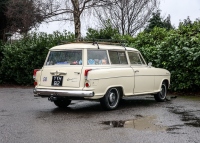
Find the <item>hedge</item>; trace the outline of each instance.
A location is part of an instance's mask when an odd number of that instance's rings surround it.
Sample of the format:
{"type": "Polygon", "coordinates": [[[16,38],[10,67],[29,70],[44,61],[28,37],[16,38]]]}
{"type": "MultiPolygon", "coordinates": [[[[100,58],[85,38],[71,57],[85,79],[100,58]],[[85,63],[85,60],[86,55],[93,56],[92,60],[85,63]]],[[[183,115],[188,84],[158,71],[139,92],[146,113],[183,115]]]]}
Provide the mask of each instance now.
{"type": "MultiPolygon", "coordinates": [[[[29,85],[33,84],[33,69],[40,68],[42,67],[47,54],[49,49],[50,48],[54,46],[59,44],[62,41],[69,41],[74,39],[74,35],[71,33],[64,31],[63,33],[57,32],[52,33],[54,34],[38,33],[33,33],[29,34],[26,38],[23,38],[12,44],[6,44],[3,46],[1,48],[2,57],[0,71],[0,82],[1,84],[8,83],[23,85],[29,85]]],[[[1,59],[1,54],[0,57],[1,59]]]]}
{"type": "Polygon", "coordinates": [[[181,26],[176,30],[167,31],[164,29],[158,28],[154,28],[154,30],[149,33],[140,33],[134,40],[130,45],[131,46],[136,48],[141,51],[148,62],[152,62],[155,67],[163,68],[168,69],[171,73],[171,89],[174,91],[187,91],[189,92],[200,91],[200,22],[195,22],[191,25],[181,26]]]}
{"type": "MultiPolygon", "coordinates": [[[[154,28],[151,32],[147,33],[143,32],[139,33],[136,37],[132,37],[127,35],[121,36],[117,34],[110,38],[115,38],[115,40],[126,40],[128,46],[133,47],[141,51],[147,62],[152,62],[155,67],[161,68],[165,68],[171,72],[171,91],[200,91],[200,21],[195,21],[194,23],[186,25],[180,25],[178,29],[168,31],[162,28],[154,28]]],[[[48,49],[56,45],[61,41],[74,41],[74,34],[65,32],[61,33],[55,31],[54,34],[36,33],[32,33],[27,37],[20,40],[12,44],[6,44],[4,45],[0,43],[0,83],[11,83],[23,85],[31,85],[33,82],[32,76],[33,72],[33,69],[42,67],[48,51],[48,49]]],[[[102,35],[102,33],[108,33],[106,32],[101,32],[100,35],[96,29],[95,34],[96,36],[102,35]]],[[[90,29],[89,33],[92,34],[90,29]]]]}

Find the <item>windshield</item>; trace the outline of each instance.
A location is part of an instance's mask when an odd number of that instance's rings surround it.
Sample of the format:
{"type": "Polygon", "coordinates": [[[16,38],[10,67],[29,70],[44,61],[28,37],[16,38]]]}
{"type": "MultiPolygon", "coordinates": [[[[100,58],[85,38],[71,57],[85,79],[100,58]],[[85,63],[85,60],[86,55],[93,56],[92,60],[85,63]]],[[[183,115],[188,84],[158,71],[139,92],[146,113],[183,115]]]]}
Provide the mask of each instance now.
{"type": "Polygon", "coordinates": [[[45,65],[82,65],[82,50],[68,50],[66,51],[51,51],[49,55],[48,59],[45,65]]]}

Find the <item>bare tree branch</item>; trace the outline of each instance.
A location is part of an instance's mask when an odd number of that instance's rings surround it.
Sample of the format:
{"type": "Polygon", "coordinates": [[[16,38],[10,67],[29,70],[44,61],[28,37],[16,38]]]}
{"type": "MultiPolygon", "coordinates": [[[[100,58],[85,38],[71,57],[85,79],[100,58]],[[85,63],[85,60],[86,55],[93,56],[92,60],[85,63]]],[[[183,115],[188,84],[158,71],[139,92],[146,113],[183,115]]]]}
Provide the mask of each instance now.
{"type": "Polygon", "coordinates": [[[6,16],[8,20],[7,29],[11,32],[18,32],[22,34],[23,33],[25,34],[34,27],[37,27],[39,23],[40,23],[44,20],[42,14],[41,16],[40,10],[36,2],[37,1],[29,0],[9,0],[7,6],[6,16]]]}
{"type": "Polygon", "coordinates": [[[98,20],[99,18],[99,23],[102,25],[104,25],[105,21],[109,19],[114,28],[118,29],[119,32],[123,35],[127,34],[133,36],[136,32],[142,28],[143,28],[150,18],[153,12],[158,9],[159,4],[159,0],[118,0],[116,4],[98,8],[95,9],[98,20]]]}
{"type": "Polygon", "coordinates": [[[81,34],[80,29],[81,31],[81,19],[80,21],[81,15],[87,10],[96,7],[101,7],[115,4],[117,0],[37,0],[40,5],[40,10],[41,10],[43,15],[46,19],[47,22],[52,21],[61,21],[62,19],[65,20],[74,21],[75,32],[75,36],[76,38],[80,38],[81,34]]]}

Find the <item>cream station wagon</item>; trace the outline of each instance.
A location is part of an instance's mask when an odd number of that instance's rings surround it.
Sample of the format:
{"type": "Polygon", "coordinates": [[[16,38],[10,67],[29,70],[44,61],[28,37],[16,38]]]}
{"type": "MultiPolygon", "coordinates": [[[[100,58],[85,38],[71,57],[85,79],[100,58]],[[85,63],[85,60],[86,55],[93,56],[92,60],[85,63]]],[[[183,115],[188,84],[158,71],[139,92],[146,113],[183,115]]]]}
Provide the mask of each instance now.
{"type": "Polygon", "coordinates": [[[91,100],[99,100],[104,110],[109,110],[116,109],[121,99],[131,96],[149,94],[154,96],[156,101],[161,102],[165,101],[168,87],[169,89],[170,82],[170,72],[164,69],[156,68],[152,67],[150,63],[147,65],[140,52],[136,49],[128,47],[110,45],[108,44],[101,44],[95,43],[72,43],[56,46],[50,49],[43,67],[40,69],[35,69],[33,76],[35,80],[34,96],[46,97],[56,105],[61,108],[65,108],[70,104],[72,100],[78,99],[91,100]]]}

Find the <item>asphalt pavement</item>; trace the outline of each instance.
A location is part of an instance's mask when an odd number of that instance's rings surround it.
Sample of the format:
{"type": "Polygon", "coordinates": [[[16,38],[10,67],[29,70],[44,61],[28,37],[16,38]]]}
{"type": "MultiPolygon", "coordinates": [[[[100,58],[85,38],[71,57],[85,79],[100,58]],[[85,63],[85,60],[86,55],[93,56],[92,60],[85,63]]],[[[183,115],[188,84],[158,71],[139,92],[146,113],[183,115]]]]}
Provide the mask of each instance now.
{"type": "Polygon", "coordinates": [[[83,101],[75,100],[65,109],[58,109],[53,103],[48,101],[47,98],[37,98],[33,96],[32,88],[0,88],[0,143],[112,143],[190,143],[200,143],[200,97],[194,96],[178,96],[177,98],[173,98],[169,101],[161,103],[156,102],[152,96],[146,96],[134,97],[127,99],[122,102],[117,110],[109,111],[104,111],[101,107],[99,102],[83,101]]]}

